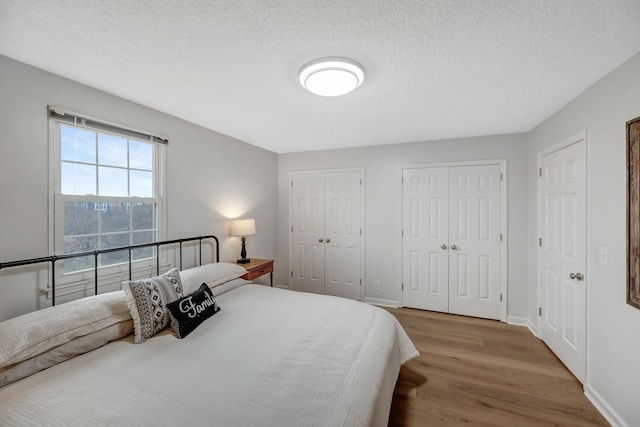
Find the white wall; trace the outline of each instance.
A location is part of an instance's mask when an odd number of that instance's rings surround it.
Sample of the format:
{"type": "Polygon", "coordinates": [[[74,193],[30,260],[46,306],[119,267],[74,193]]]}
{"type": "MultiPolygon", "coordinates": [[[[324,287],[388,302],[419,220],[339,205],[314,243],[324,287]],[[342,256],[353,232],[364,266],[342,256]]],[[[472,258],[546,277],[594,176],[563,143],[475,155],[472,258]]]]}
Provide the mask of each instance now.
{"type": "Polygon", "coordinates": [[[597,83],[528,134],[529,160],[528,170],[529,182],[528,196],[529,210],[529,316],[535,323],[537,306],[537,192],[537,156],[540,151],[583,130],[587,131],[588,168],[587,251],[586,283],[587,289],[587,374],[585,390],[614,425],[638,425],[640,418],[638,399],[640,387],[640,311],[626,304],[626,196],[625,123],[640,115],[640,53],[597,83]],[[609,265],[599,264],[599,252],[601,247],[608,248],[609,265]]]}
{"type": "MultiPolygon", "coordinates": [[[[239,255],[239,238],[228,236],[228,217],[251,216],[256,217],[258,234],[247,239],[249,256],[275,258],[277,183],[277,155],[179,119],[4,57],[0,57],[0,262],[48,255],[48,136],[47,105],[55,105],[111,122],[168,136],[170,141],[167,153],[167,235],[169,239],[215,233],[220,239],[222,260],[235,260],[239,255]]],[[[46,284],[46,276],[26,282],[9,281],[8,276],[14,276],[8,269],[0,271],[0,320],[38,308],[38,287],[46,284]]]]}
{"type": "Polygon", "coordinates": [[[365,168],[365,295],[368,301],[382,301],[396,305],[400,297],[400,268],[398,264],[400,247],[399,201],[401,196],[399,177],[399,167],[405,165],[436,162],[507,158],[508,162],[508,280],[509,284],[508,315],[512,321],[526,321],[527,309],[526,256],[527,198],[526,167],[527,163],[526,134],[513,134],[442,141],[413,143],[300,153],[280,154],[278,164],[278,230],[278,257],[281,267],[277,275],[277,283],[288,284],[289,236],[289,175],[290,171],[303,170],[360,167],[365,168]],[[381,282],[381,289],[376,290],[373,285],[375,281],[381,282]]]}

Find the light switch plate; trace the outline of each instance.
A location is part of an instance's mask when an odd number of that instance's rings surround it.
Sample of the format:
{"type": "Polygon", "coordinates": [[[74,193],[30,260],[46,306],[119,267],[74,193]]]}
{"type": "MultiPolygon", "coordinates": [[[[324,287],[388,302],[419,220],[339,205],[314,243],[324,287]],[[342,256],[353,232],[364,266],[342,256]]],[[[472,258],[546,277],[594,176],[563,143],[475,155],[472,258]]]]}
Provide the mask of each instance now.
{"type": "Polygon", "coordinates": [[[601,266],[602,265],[608,265],[608,249],[605,247],[601,247],[600,250],[600,257],[599,257],[601,266]]]}

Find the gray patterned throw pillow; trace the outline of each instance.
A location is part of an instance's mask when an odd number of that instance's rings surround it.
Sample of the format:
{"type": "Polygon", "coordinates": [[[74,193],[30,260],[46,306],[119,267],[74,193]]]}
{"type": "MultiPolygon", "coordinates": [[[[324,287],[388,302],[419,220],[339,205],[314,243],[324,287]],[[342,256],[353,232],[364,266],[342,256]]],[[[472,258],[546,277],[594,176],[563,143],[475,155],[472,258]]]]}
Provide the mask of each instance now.
{"type": "Polygon", "coordinates": [[[170,320],[166,305],[182,297],[182,288],[178,269],[174,268],[164,274],[156,277],[132,281],[125,281],[122,285],[134,323],[134,343],[141,343],[167,327],[170,320]]]}

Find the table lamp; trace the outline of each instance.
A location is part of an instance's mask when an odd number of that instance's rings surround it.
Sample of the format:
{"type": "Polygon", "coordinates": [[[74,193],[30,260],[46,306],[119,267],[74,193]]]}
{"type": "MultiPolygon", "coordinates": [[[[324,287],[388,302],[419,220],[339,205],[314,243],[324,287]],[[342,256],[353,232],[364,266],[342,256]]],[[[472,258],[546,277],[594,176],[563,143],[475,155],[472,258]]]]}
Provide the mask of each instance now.
{"type": "Polygon", "coordinates": [[[231,221],[231,230],[230,234],[236,236],[241,236],[242,247],[241,250],[241,258],[236,261],[240,264],[245,264],[250,262],[250,259],[246,257],[246,248],[245,244],[246,240],[246,236],[256,234],[256,230],[255,219],[251,218],[243,218],[241,219],[236,219],[231,221]]]}

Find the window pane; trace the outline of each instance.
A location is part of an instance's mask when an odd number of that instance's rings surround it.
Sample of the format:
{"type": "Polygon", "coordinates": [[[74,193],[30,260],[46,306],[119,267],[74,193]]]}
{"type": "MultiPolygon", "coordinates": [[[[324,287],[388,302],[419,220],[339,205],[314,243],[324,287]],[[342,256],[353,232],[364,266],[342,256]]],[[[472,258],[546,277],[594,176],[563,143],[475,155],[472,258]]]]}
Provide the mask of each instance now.
{"type": "Polygon", "coordinates": [[[156,227],[156,213],[155,204],[151,203],[137,203],[132,205],[132,230],[154,230],[156,227]]]}
{"type": "Polygon", "coordinates": [[[133,237],[133,243],[134,245],[141,244],[150,243],[155,241],[155,231],[143,231],[139,232],[136,232],[132,233],[133,237]]]}
{"type": "MultiPolygon", "coordinates": [[[[130,246],[129,233],[117,233],[115,234],[103,234],[101,238],[101,245],[100,249],[105,249],[117,247],[130,246]]],[[[108,265],[128,262],[129,257],[128,250],[121,251],[103,254],[100,255],[100,265],[108,265]]]]}
{"type": "Polygon", "coordinates": [[[76,237],[72,236],[68,237],[65,236],[64,243],[65,253],[74,253],[79,252],[92,251],[96,249],[98,245],[98,240],[97,235],[90,235],[88,236],[80,236],[76,237]]]}
{"type": "Polygon", "coordinates": [[[101,229],[103,233],[110,232],[126,231],[128,232],[130,228],[130,220],[129,203],[118,203],[111,202],[106,203],[105,210],[101,210],[101,229]]]}
{"type": "Polygon", "coordinates": [[[129,153],[130,161],[129,168],[142,169],[150,171],[153,169],[153,148],[152,144],[134,140],[129,140],[129,153]]]}
{"type": "Polygon", "coordinates": [[[113,135],[100,133],[98,136],[98,163],[101,165],[127,167],[128,158],[127,147],[127,139],[119,137],[113,135]]]}
{"type": "Polygon", "coordinates": [[[100,249],[107,249],[117,247],[126,246],[130,246],[130,235],[127,231],[126,233],[122,233],[104,234],[102,236],[101,242],[100,249]]]}
{"type": "Polygon", "coordinates": [[[64,162],[61,163],[61,193],[69,195],[96,195],[96,170],[95,166],[86,165],[64,162]]]}
{"type": "MultiPolygon", "coordinates": [[[[90,251],[96,249],[98,242],[98,236],[84,236],[80,237],[64,237],[64,254],[90,251]]],[[[64,261],[64,269],[65,273],[93,268],[94,266],[94,256],[89,256],[85,257],[73,258],[64,261]]]]}
{"type": "Polygon", "coordinates": [[[132,170],[130,172],[130,196],[134,197],[153,197],[153,176],[152,172],[149,172],[132,170]]]}
{"type": "MultiPolygon", "coordinates": [[[[64,235],[67,236],[97,234],[98,232],[98,211],[96,209],[96,204],[92,202],[65,202],[64,213],[64,235]]],[[[95,249],[95,246],[89,249],[91,250],[95,249]]],[[[66,252],[66,245],[65,247],[65,254],[66,252]]]]}
{"type": "MultiPolygon", "coordinates": [[[[156,239],[156,235],[155,231],[145,231],[141,232],[133,232],[133,243],[134,245],[154,242],[156,239]]],[[[132,252],[132,258],[136,260],[148,258],[153,258],[155,255],[155,247],[149,247],[147,248],[137,249],[132,252]]]]}
{"type": "Polygon", "coordinates": [[[96,136],[95,132],[68,126],[61,125],[61,156],[62,160],[90,163],[96,164],[96,136]]]}
{"type": "Polygon", "coordinates": [[[128,197],[127,169],[122,169],[107,167],[99,167],[99,195],[104,196],[111,196],[128,197]]]}

